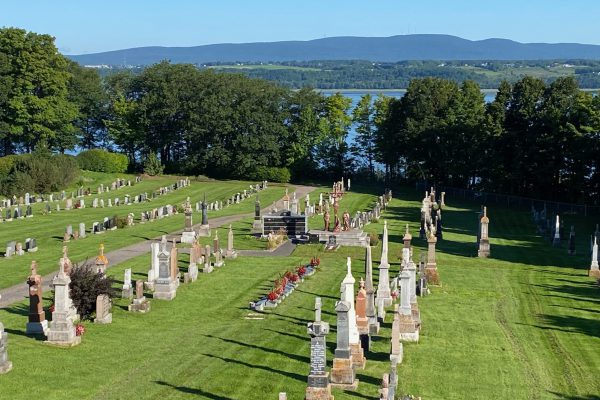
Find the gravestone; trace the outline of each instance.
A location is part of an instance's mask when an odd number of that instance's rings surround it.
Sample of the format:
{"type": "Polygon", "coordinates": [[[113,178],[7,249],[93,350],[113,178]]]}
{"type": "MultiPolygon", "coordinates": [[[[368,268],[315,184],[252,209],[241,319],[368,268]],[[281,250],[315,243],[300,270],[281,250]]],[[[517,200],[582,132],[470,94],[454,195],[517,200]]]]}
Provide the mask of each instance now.
{"type": "Polygon", "coordinates": [[[439,285],[439,275],[437,270],[436,255],[435,251],[437,239],[434,235],[429,235],[428,240],[427,263],[425,269],[426,278],[428,283],[434,285],[439,285]]]}
{"type": "Polygon", "coordinates": [[[358,330],[361,346],[365,351],[369,351],[370,345],[369,320],[366,314],[367,299],[367,295],[365,287],[365,282],[361,278],[360,284],[360,288],[356,297],[356,323],[358,330]]]}
{"type": "Polygon", "coordinates": [[[560,234],[561,226],[559,217],[558,214],[556,217],[556,221],[555,226],[553,240],[553,246],[557,247],[560,246],[561,242],[561,238],[560,234]]]}
{"type": "Polygon", "coordinates": [[[85,238],[86,236],[86,231],[85,222],[84,224],[83,222],[79,224],[79,238],[85,238]]]}
{"type": "Polygon", "coordinates": [[[12,362],[8,360],[7,349],[8,333],[4,331],[4,327],[2,323],[0,323],[0,374],[5,374],[9,372],[12,368],[12,362]]]}
{"type": "Polygon", "coordinates": [[[489,219],[487,216],[487,207],[484,207],[483,215],[480,221],[480,227],[481,237],[479,241],[478,257],[482,258],[486,258],[490,256],[489,228],[489,219]]]}
{"type": "Polygon", "coordinates": [[[75,327],[70,317],[69,319],[71,301],[69,292],[70,277],[65,272],[62,266],[59,274],[53,279],[54,293],[55,297],[54,302],[54,311],[52,314],[52,320],[47,335],[47,343],[63,346],[73,346],[81,343],[81,337],[76,335],[75,327]]]}
{"type": "Polygon", "coordinates": [[[327,363],[326,358],[327,349],[326,346],[326,336],[329,332],[329,324],[321,320],[321,300],[318,296],[315,300],[315,321],[308,324],[308,333],[311,337],[310,372],[308,378],[308,384],[305,395],[305,400],[333,400],[331,393],[331,387],[329,383],[329,375],[326,370],[327,363]]]}
{"type": "Polygon", "coordinates": [[[414,342],[418,342],[419,338],[419,332],[418,327],[413,317],[411,305],[411,294],[410,285],[411,277],[409,271],[402,271],[400,274],[400,282],[401,286],[400,297],[400,307],[399,311],[400,317],[400,339],[403,341],[414,342]]]}
{"type": "Polygon", "coordinates": [[[371,335],[379,333],[379,323],[377,319],[377,313],[375,307],[375,292],[373,284],[372,269],[372,260],[371,247],[369,244],[366,248],[365,263],[365,273],[366,279],[365,286],[367,299],[366,300],[366,315],[368,319],[368,331],[371,335]]]}
{"type": "Polygon", "coordinates": [[[7,244],[4,256],[8,258],[9,258],[15,254],[16,241],[11,241],[7,243],[7,244]]]}
{"type": "Polygon", "coordinates": [[[206,245],[205,247],[204,256],[204,264],[203,273],[211,273],[213,270],[213,266],[211,265],[210,256],[211,252],[210,245],[206,245]]]}
{"type": "Polygon", "coordinates": [[[27,252],[37,252],[38,249],[36,239],[34,238],[27,238],[25,242],[25,248],[27,252]]]}
{"type": "Polygon", "coordinates": [[[349,325],[349,339],[353,363],[354,367],[364,369],[366,361],[363,348],[361,346],[360,337],[357,325],[357,319],[356,315],[354,289],[355,279],[352,275],[351,270],[351,258],[347,256],[347,274],[342,282],[341,291],[341,299],[349,303],[350,305],[350,310],[348,311],[349,325]]]}
{"type": "Polygon", "coordinates": [[[382,302],[384,306],[388,306],[392,304],[391,292],[389,282],[390,282],[389,275],[388,250],[388,234],[387,221],[384,221],[384,226],[382,244],[382,248],[381,259],[379,269],[379,280],[376,298],[376,303],[382,302]]]}
{"type": "Polygon", "coordinates": [[[108,324],[112,323],[112,315],[111,311],[112,303],[110,297],[106,294],[102,294],[97,296],[96,303],[96,318],[94,319],[94,323],[104,324],[108,324]]]}
{"type": "Polygon", "coordinates": [[[188,196],[184,205],[184,230],[181,237],[181,243],[193,244],[196,235],[193,229],[192,214],[192,209],[189,197],[188,196]]]}
{"type": "Polygon", "coordinates": [[[32,218],[33,216],[32,208],[31,205],[28,205],[26,209],[26,217],[28,218],[32,218]]]}
{"type": "Polygon", "coordinates": [[[21,242],[17,242],[15,248],[15,254],[20,256],[24,255],[25,252],[24,252],[22,243],[21,242]]]}
{"type": "Polygon", "coordinates": [[[102,242],[99,247],[99,254],[96,258],[95,261],[96,271],[99,273],[104,274],[106,270],[108,267],[109,262],[107,258],[104,254],[104,245],[102,242]]]}
{"type": "Polygon", "coordinates": [[[145,313],[150,311],[150,303],[148,299],[144,295],[143,289],[144,285],[141,280],[136,280],[136,294],[134,299],[132,303],[128,306],[128,310],[131,312],[145,313]]]}
{"type": "Polygon", "coordinates": [[[400,340],[400,320],[399,305],[394,303],[393,319],[391,331],[391,342],[390,361],[394,364],[401,363],[403,359],[403,346],[400,340]]]}
{"type": "Polygon", "coordinates": [[[133,297],[133,291],[132,282],[131,280],[132,272],[131,268],[129,268],[124,270],[124,282],[122,287],[121,296],[123,298],[127,298],[129,299],[133,297]]]}
{"type": "Polygon", "coordinates": [[[598,260],[598,247],[597,238],[594,238],[594,242],[592,250],[592,260],[589,272],[589,276],[596,278],[600,278],[600,270],[598,260]]]}
{"type": "Polygon", "coordinates": [[[330,380],[332,386],[348,390],[355,390],[358,385],[358,381],[355,377],[355,372],[353,364],[350,345],[349,318],[348,313],[351,307],[349,302],[341,300],[336,303],[337,323],[336,346],[330,380]]]}
{"type": "Polygon", "coordinates": [[[194,262],[195,263],[190,262],[188,269],[187,276],[190,282],[193,282],[197,280],[198,274],[198,267],[196,263],[194,262]]]}
{"type": "Polygon", "coordinates": [[[234,248],[233,244],[234,240],[234,237],[232,229],[232,225],[230,223],[228,232],[227,249],[225,254],[225,258],[232,259],[233,259],[237,258],[238,253],[237,252],[234,248]]]}
{"type": "Polygon", "coordinates": [[[574,226],[571,226],[569,237],[568,246],[568,254],[570,255],[574,255],[576,254],[575,241],[575,230],[574,226]]]}
{"type": "MultiPolygon", "coordinates": [[[[153,290],[154,288],[155,282],[158,276],[159,270],[158,255],[160,251],[160,244],[155,242],[151,243],[151,266],[148,272],[147,277],[147,282],[145,283],[147,288],[153,290]]],[[[165,242],[166,242],[166,237],[163,237],[165,242]]]]}
{"type": "Polygon", "coordinates": [[[45,317],[45,313],[43,309],[43,293],[42,276],[37,273],[37,262],[32,260],[31,267],[31,273],[27,280],[27,283],[29,287],[29,313],[28,322],[26,326],[26,334],[45,334],[48,328],[48,323],[45,317]]]}
{"type": "Polygon", "coordinates": [[[158,254],[158,263],[159,271],[155,286],[154,298],[165,300],[172,300],[176,295],[177,283],[172,279],[171,266],[169,262],[170,255],[166,248],[166,243],[163,242],[159,253],[158,254]]]}

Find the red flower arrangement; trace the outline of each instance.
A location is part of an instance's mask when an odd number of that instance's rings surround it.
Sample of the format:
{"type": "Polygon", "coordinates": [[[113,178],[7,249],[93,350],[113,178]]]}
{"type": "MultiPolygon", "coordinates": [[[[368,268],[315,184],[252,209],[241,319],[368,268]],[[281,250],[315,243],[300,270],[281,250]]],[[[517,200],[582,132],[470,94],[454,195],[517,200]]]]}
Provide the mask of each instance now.
{"type": "Polygon", "coordinates": [[[320,265],[320,258],[318,257],[312,257],[310,261],[310,265],[314,267],[320,265]]]}
{"type": "Polygon", "coordinates": [[[82,336],[85,332],[85,327],[81,324],[77,324],[75,329],[76,335],[77,336],[82,336]]]}
{"type": "Polygon", "coordinates": [[[49,308],[49,312],[52,313],[55,311],[55,307],[54,303],[52,303],[49,308]]]}
{"type": "Polygon", "coordinates": [[[302,266],[299,266],[297,270],[297,275],[298,273],[299,277],[301,277],[306,274],[306,267],[302,266]]]}
{"type": "Polygon", "coordinates": [[[274,301],[280,296],[274,291],[272,291],[268,293],[267,298],[270,301],[274,301]]]}
{"type": "Polygon", "coordinates": [[[298,274],[292,274],[290,280],[292,282],[297,282],[300,278],[298,274]]]}

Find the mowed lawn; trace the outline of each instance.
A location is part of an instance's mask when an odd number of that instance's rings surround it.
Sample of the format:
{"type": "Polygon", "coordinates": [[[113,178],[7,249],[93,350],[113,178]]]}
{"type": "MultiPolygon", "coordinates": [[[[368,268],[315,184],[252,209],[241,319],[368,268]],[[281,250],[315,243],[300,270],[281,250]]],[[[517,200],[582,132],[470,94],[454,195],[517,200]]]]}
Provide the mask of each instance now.
{"type": "MultiPolygon", "coordinates": [[[[167,398],[213,399],[276,399],[279,391],[286,391],[289,399],[303,399],[309,367],[310,342],[305,325],[312,320],[315,295],[323,298],[323,318],[331,323],[332,331],[327,337],[329,368],[335,346],[335,304],[345,272],[345,257],[352,256],[354,278],[364,276],[364,251],[358,248],[344,248],[324,254],[320,245],[300,246],[290,258],[241,257],[188,285],[181,285],[174,301],[152,301],[152,311],[144,316],[126,312],[126,300],[116,300],[112,324],[103,326],[87,323],[82,345],[69,349],[57,349],[25,335],[26,303],[0,311],[0,318],[9,334],[9,356],[15,365],[13,371],[0,378],[0,398],[88,399],[167,398]],[[314,254],[322,257],[321,270],[307,280],[274,311],[263,313],[249,311],[248,303],[268,291],[272,280],[285,271],[305,262],[314,254]]],[[[421,395],[425,399],[524,399],[535,398],[596,399],[600,389],[597,373],[600,369],[600,291],[587,276],[589,244],[581,238],[577,257],[566,256],[566,245],[557,250],[537,237],[528,213],[489,207],[493,259],[475,259],[476,204],[464,204],[447,197],[448,208],[444,212],[444,240],[438,244],[438,266],[443,286],[432,289],[432,295],[419,300],[423,324],[420,344],[404,344],[405,359],[399,370],[400,392],[421,395]]],[[[384,215],[390,227],[391,274],[398,274],[401,240],[406,222],[410,222],[416,262],[424,243],[418,239],[419,197],[412,191],[400,190],[384,215]]],[[[391,325],[389,315],[379,337],[374,338],[366,369],[357,373],[361,383],[357,392],[334,391],[336,399],[375,399],[382,374],[389,369],[389,339],[391,325]]],[[[150,263],[149,256],[141,256],[108,270],[121,282],[124,268],[134,268],[134,279],[144,279],[150,263]]],[[[343,199],[340,210],[348,208],[351,213],[371,206],[377,192],[366,194],[351,193],[343,199]]],[[[382,233],[382,220],[367,226],[366,230],[382,233]]],[[[186,270],[189,255],[179,254],[180,268],[186,270]]],[[[381,244],[374,251],[376,281],[381,244]]],[[[311,225],[317,228],[319,217],[312,218],[311,225]]],[[[243,225],[236,225],[236,233],[243,234],[243,225]]],[[[582,221],[572,217],[576,227],[582,221]]]]}
{"type": "MultiPolygon", "coordinates": [[[[34,205],[34,217],[0,223],[0,245],[5,246],[8,241],[15,240],[24,244],[27,237],[36,238],[39,251],[9,258],[0,257],[0,288],[5,288],[25,281],[30,271],[31,260],[37,260],[39,273],[43,275],[58,269],[58,260],[62,254],[63,236],[67,225],[72,225],[74,231],[78,231],[80,222],[86,223],[87,237],[76,241],[72,239],[68,244],[71,261],[80,262],[94,258],[98,253],[99,244],[104,243],[106,252],[175,231],[183,229],[184,215],[180,214],[143,224],[139,223],[140,213],[169,204],[179,206],[189,197],[194,206],[193,223],[201,222],[201,213],[195,211],[195,203],[202,200],[205,194],[208,202],[220,200],[224,202],[234,194],[248,188],[252,182],[234,181],[216,181],[202,182],[192,181],[190,186],[169,193],[143,203],[107,207],[109,197],[113,200],[117,197],[122,201],[127,193],[132,197],[145,192],[149,194],[163,186],[171,185],[182,177],[166,176],[155,178],[149,178],[136,185],[119,189],[100,195],[85,196],[86,209],[64,210],[64,201],[60,202],[61,212],[56,212],[54,204],[52,214],[42,215],[44,203],[34,205]],[[135,226],[95,235],[90,233],[94,221],[102,222],[103,218],[115,216],[126,217],[128,213],[135,213],[135,226]],[[105,199],[105,208],[92,208],[92,200],[96,197],[105,199]]],[[[218,211],[208,211],[209,219],[222,216],[252,213],[254,209],[254,196],[241,202],[218,211]]],[[[283,196],[284,186],[273,184],[260,193],[261,203],[269,204],[283,196]]],[[[108,184],[116,175],[85,173],[85,178],[96,177],[89,185],[94,192],[100,183],[108,184]]],[[[123,178],[134,180],[135,176],[119,175],[123,178]]]]}

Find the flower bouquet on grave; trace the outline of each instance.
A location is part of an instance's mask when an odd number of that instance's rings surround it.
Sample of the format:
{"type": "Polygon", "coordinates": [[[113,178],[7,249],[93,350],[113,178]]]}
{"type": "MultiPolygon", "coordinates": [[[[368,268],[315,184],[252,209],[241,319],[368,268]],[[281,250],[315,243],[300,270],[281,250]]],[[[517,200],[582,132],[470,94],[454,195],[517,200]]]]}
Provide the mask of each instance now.
{"type": "Polygon", "coordinates": [[[267,298],[269,301],[273,302],[277,300],[279,296],[276,292],[277,291],[273,290],[272,291],[268,293],[267,298]]]}
{"type": "Polygon", "coordinates": [[[297,268],[297,273],[300,278],[304,278],[303,277],[306,273],[306,268],[305,266],[301,266],[297,268]]]}
{"type": "Polygon", "coordinates": [[[297,283],[298,282],[300,278],[298,274],[295,274],[293,272],[290,278],[290,281],[294,283],[297,283]]]}
{"type": "Polygon", "coordinates": [[[76,336],[82,336],[85,332],[85,328],[83,324],[78,323],[75,328],[76,336]]]}
{"type": "Polygon", "coordinates": [[[319,266],[320,264],[320,258],[316,257],[312,257],[310,261],[310,265],[314,267],[319,266]]]}

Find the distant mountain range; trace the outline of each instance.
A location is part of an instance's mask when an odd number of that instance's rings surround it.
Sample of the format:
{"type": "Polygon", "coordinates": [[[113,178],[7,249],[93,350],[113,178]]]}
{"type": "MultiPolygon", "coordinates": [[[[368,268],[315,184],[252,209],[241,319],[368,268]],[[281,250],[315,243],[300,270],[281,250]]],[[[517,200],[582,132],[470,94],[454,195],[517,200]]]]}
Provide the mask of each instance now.
{"type": "Polygon", "coordinates": [[[334,37],[305,41],[289,41],[234,44],[217,44],[188,47],[142,47],[90,54],[66,56],[84,65],[149,65],[166,59],[174,63],[191,63],[198,64],[210,62],[267,62],[329,60],[363,60],[387,62],[410,60],[532,60],[555,59],[579,59],[600,60],[600,45],[592,45],[572,43],[521,43],[505,39],[491,39],[472,41],[449,35],[431,34],[415,34],[386,37],[334,37]]]}

